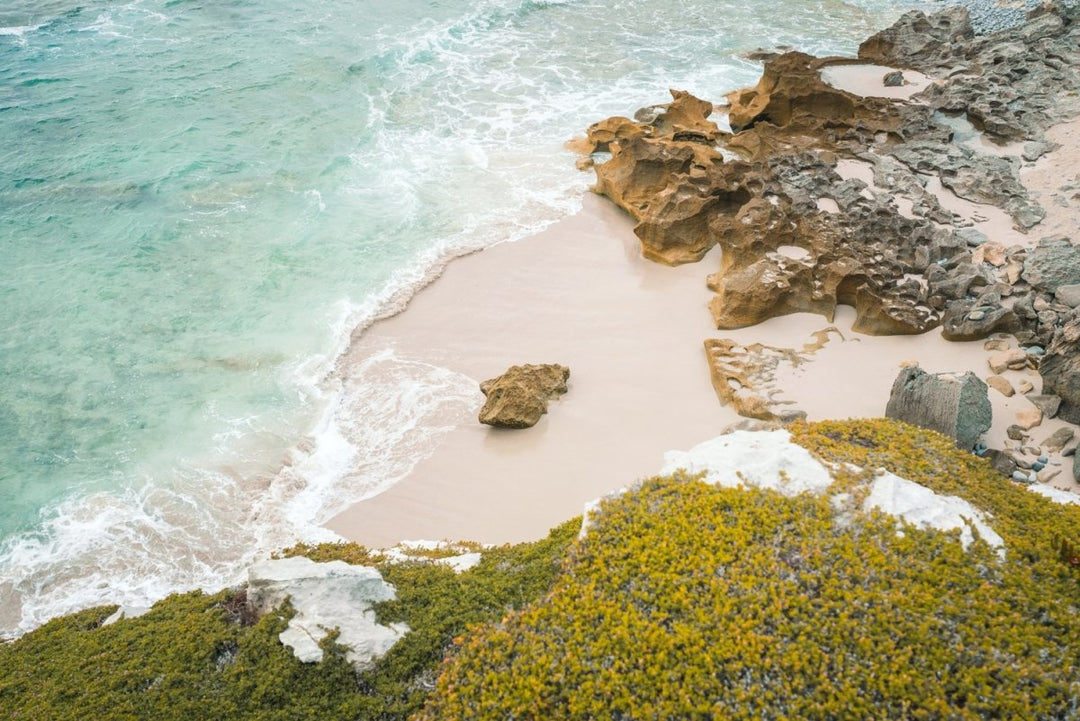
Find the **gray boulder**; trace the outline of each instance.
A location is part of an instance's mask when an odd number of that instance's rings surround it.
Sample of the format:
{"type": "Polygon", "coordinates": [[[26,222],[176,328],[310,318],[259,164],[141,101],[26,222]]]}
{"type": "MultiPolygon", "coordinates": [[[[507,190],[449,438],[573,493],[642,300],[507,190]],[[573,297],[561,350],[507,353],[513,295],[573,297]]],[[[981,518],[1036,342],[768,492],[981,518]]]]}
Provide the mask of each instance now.
{"type": "Polygon", "coordinates": [[[1075,434],[1073,429],[1067,426],[1059,429],[1043,441],[1041,445],[1047,451],[1051,453],[1060,453],[1065,447],[1073,438],[1075,434]]]}
{"type": "Polygon", "coordinates": [[[883,77],[883,85],[886,87],[896,87],[903,86],[905,82],[904,74],[900,71],[887,72],[883,77]]]}
{"type": "Polygon", "coordinates": [[[1052,238],[1043,238],[1037,247],[1029,252],[1024,262],[1022,278],[1038,290],[1051,293],[1057,291],[1059,287],[1080,284],[1080,247],[1073,245],[1069,239],[1061,236],[1052,238]]]}
{"type": "Polygon", "coordinates": [[[989,449],[985,456],[993,469],[1006,478],[1011,478],[1018,469],[1016,462],[1007,454],[999,450],[993,449],[989,449]]]}
{"type": "Polygon", "coordinates": [[[1048,418],[1052,418],[1057,414],[1060,407],[1061,401],[1060,397],[1054,395],[1044,394],[1028,394],[1027,399],[1048,418]]]}
{"type": "Polygon", "coordinates": [[[955,439],[957,446],[966,450],[973,448],[976,442],[991,426],[992,409],[988,396],[988,386],[970,371],[961,375],[953,373],[928,374],[916,365],[902,369],[894,382],[885,414],[889,417],[943,433],[955,439]]]}
{"type": "Polygon", "coordinates": [[[1080,284],[1070,284],[1068,285],[1059,285],[1055,292],[1055,299],[1059,302],[1071,308],[1075,308],[1080,307],[1080,284]]]}

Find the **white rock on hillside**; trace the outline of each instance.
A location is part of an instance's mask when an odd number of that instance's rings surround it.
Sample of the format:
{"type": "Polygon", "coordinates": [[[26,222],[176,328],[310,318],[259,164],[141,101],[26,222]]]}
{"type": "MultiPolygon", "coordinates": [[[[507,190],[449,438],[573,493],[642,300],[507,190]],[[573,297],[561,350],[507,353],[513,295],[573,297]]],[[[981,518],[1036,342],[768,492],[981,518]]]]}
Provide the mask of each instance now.
{"type": "Polygon", "coordinates": [[[1064,504],[1080,505],[1080,496],[1076,493],[1041,484],[1032,484],[1025,487],[1030,491],[1040,494],[1055,503],[1064,504]]]}
{"type": "Polygon", "coordinates": [[[303,662],[319,662],[324,655],[318,644],[333,628],[339,629],[338,643],[349,648],[346,656],[351,663],[362,666],[369,663],[389,650],[409,628],[403,624],[379,625],[371,606],[377,602],[395,599],[395,591],[374,568],[351,565],[341,561],[318,563],[302,557],[268,560],[249,568],[248,603],[260,614],[271,611],[290,598],[295,613],[286,630],[279,635],[282,643],[292,648],[296,657],[303,662]]]}
{"type": "Polygon", "coordinates": [[[956,496],[942,496],[924,486],[882,470],[871,486],[870,492],[864,502],[864,510],[878,509],[920,527],[927,527],[942,530],[960,529],[962,546],[966,549],[974,540],[972,525],[977,530],[981,538],[1003,555],[1004,551],[1004,541],[988,524],[983,513],[968,502],[956,496]]]}
{"type": "MultiPolygon", "coordinates": [[[[705,482],[731,487],[743,486],[772,489],[791,496],[806,491],[818,493],[825,492],[833,480],[829,471],[804,448],[791,442],[788,431],[738,431],[706,441],[685,452],[673,451],[666,453],[661,475],[668,475],[681,468],[693,473],[705,472],[705,482]]],[[[863,507],[865,511],[875,508],[919,526],[943,530],[960,529],[962,546],[966,549],[974,539],[971,526],[975,527],[983,539],[1004,555],[1004,541],[986,522],[984,514],[965,500],[954,496],[942,496],[921,485],[881,470],[873,482],[863,507]]],[[[846,496],[838,497],[838,508],[846,508],[846,496]]]]}
{"type": "Polygon", "coordinates": [[[147,606],[120,606],[117,610],[103,621],[101,625],[106,626],[110,625],[124,619],[131,619],[140,617],[149,612],[151,608],[147,606]]]}
{"type": "Polygon", "coordinates": [[[443,541],[419,540],[404,540],[396,546],[378,552],[387,560],[395,563],[412,562],[427,562],[446,566],[459,573],[469,570],[479,564],[482,559],[482,552],[469,551],[466,547],[454,543],[443,541]],[[449,551],[455,554],[434,558],[424,555],[425,551],[449,551]]]}
{"type": "Polygon", "coordinates": [[[742,485],[776,490],[787,495],[795,495],[805,491],[822,492],[833,482],[829,471],[804,448],[791,442],[789,433],[784,430],[770,431],[736,431],[701,443],[687,451],[670,451],[664,454],[664,463],[660,473],[664,476],[682,468],[693,474],[705,471],[705,482],[730,487],[742,485]]]}

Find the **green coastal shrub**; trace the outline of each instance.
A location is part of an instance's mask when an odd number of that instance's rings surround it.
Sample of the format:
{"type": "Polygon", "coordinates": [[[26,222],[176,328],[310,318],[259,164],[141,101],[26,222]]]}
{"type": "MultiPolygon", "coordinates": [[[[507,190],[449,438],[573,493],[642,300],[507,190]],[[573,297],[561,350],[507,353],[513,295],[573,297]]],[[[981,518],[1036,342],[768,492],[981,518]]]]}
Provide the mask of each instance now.
{"type": "MultiPolygon", "coordinates": [[[[417,710],[433,686],[436,668],[455,638],[471,624],[493,621],[547,593],[557,576],[565,551],[581,523],[578,519],[559,526],[543,541],[489,549],[479,566],[461,574],[430,563],[378,564],[385,577],[397,587],[397,600],[378,605],[380,622],[405,621],[413,630],[369,670],[357,674],[331,638],[324,643],[324,660],[317,664],[301,664],[278,639],[291,613],[288,608],[255,621],[247,616],[242,592],[228,590],[211,596],[197,592],[173,596],[155,605],[147,615],[104,626],[99,625],[115,608],[93,609],[55,620],[11,643],[0,645],[0,718],[13,721],[110,721],[131,720],[164,721],[340,719],[404,719],[417,710]]],[[[291,548],[320,561],[339,559],[360,564],[377,558],[354,544],[291,548]]]]}
{"type": "Polygon", "coordinates": [[[635,491],[606,502],[587,539],[572,550],[568,567],[549,596],[463,639],[444,665],[436,690],[417,719],[1080,719],[1080,679],[1078,675],[1080,575],[1061,562],[1053,539],[1078,537],[1080,508],[1055,505],[998,477],[981,458],[957,451],[948,438],[888,420],[797,425],[793,436],[824,460],[885,468],[942,493],[960,496],[988,512],[990,525],[1005,539],[1007,554],[1003,561],[981,540],[964,552],[957,532],[920,530],[878,513],[840,516],[828,496],[787,498],[773,492],[712,487],[690,478],[652,478],[635,491]]]}
{"type": "MultiPolygon", "coordinates": [[[[277,639],[291,612],[287,607],[257,620],[247,614],[242,590],[174,595],[143,617],[101,627],[112,608],[94,609],[53,621],[13,643],[0,644],[0,719],[118,719],[585,719],[1080,719],[1080,615],[1080,580],[1067,539],[1080,538],[1080,508],[1056,505],[1000,478],[983,460],[957,450],[941,435],[886,420],[795,424],[792,436],[825,461],[888,469],[943,494],[959,495],[983,510],[1007,547],[1004,561],[982,541],[963,551],[957,534],[918,530],[881,514],[840,513],[828,497],[786,498],[772,492],[716,488],[685,477],[651,479],[635,491],[608,501],[584,542],[574,542],[580,519],[562,524],[544,541],[486,550],[481,565],[462,574],[422,561],[395,564],[357,545],[297,546],[286,554],[376,565],[397,589],[397,600],[376,607],[381,622],[404,621],[413,630],[370,669],[357,674],[331,638],[324,642],[325,660],[301,665],[277,639]]],[[[857,494],[869,475],[841,466],[836,490],[857,494]]],[[[443,550],[417,552],[418,557],[439,558],[443,550]]]]}

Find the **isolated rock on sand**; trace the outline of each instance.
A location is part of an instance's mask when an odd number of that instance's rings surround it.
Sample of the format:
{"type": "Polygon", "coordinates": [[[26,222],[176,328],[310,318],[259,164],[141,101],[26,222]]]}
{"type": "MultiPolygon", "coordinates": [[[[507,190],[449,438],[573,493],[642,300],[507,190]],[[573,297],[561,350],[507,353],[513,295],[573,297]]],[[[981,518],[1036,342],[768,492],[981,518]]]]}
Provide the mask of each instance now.
{"type": "Polygon", "coordinates": [[[377,569],[340,562],[317,563],[301,556],[258,562],[249,569],[247,594],[249,606],[259,615],[275,610],[288,598],[295,612],[286,630],[280,634],[281,643],[292,648],[298,660],[306,663],[321,661],[324,655],[319,643],[331,629],[339,629],[338,643],[349,648],[346,657],[350,662],[362,668],[388,651],[409,628],[403,624],[379,625],[371,605],[396,598],[394,588],[385,582],[377,569]]]}
{"type": "Polygon", "coordinates": [[[957,446],[966,450],[973,447],[981,435],[990,429],[992,414],[987,385],[970,371],[962,375],[951,373],[929,374],[917,366],[902,368],[894,382],[885,416],[943,433],[955,439],[957,446]]]}
{"type": "Polygon", "coordinates": [[[882,82],[884,87],[899,87],[904,85],[905,81],[904,74],[900,71],[894,71],[884,74],[882,82]]]}
{"type": "Polygon", "coordinates": [[[1010,369],[1014,370],[1018,370],[1026,367],[1028,363],[1028,356],[1022,349],[1008,349],[991,355],[988,359],[988,365],[993,373],[998,374],[1010,369]]]}
{"type": "Polygon", "coordinates": [[[1037,407],[1024,408],[1016,412],[1016,426],[1023,430],[1029,430],[1041,424],[1043,417],[1043,412],[1037,407]]]}
{"type": "Polygon", "coordinates": [[[481,423],[497,427],[519,429],[534,426],[547,411],[548,401],[566,393],[570,369],[559,364],[527,364],[510,367],[503,375],[481,382],[480,388],[487,398],[478,416],[481,423]]]}
{"type": "Polygon", "coordinates": [[[1006,397],[1010,397],[1015,394],[1015,390],[1009,381],[1000,375],[992,375],[985,380],[988,386],[1006,397]]]}
{"type": "Polygon", "coordinates": [[[1070,441],[1074,438],[1075,432],[1071,427],[1062,427],[1045,439],[1042,443],[1042,447],[1049,453],[1060,453],[1070,441]]]}

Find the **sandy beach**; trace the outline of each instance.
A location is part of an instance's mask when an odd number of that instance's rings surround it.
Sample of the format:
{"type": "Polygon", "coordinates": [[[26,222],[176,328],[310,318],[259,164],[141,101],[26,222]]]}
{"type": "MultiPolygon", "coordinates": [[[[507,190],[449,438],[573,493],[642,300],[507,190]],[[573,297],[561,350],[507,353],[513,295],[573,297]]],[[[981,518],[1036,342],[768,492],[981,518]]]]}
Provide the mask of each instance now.
{"type": "MultiPolygon", "coordinates": [[[[641,259],[631,219],[604,199],[589,194],[580,213],[531,238],[494,247],[452,262],[442,277],[418,294],[403,313],[376,324],[355,340],[340,368],[342,374],[391,348],[397,357],[445,367],[476,380],[472,407],[444,418],[453,430],[432,443],[431,452],[404,479],[376,497],[355,504],[326,525],[344,537],[377,548],[408,539],[469,539],[493,544],[538,538],[555,524],[580,512],[584,503],[656,472],[666,450],[689,448],[743,419],[715,397],[702,344],[707,337],[796,349],[813,341],[813,333],[834,327],[822,349],[802,355],[799,364],[779,363],[767,391],[807,413],[808,419],[881,417],[899,367],[916,361],[929,372],[974,372],[985,379],[990,374],[984,342],[945,342],[938,328],[920,336],[866,336],[850,331],[854,310],[841,306],[833,323],[818,315],[794,314],[736,331],[716,331],[710,320],[705,276],[719,264],[717,249],[699,263],[671,268],[641,259]],[[571,367],[570,389],[534,428],[518,431],[492,429],[475,421],[483,398],[477,384],[518,363],[560,363],[571,367]]],[[[1016,411],[1032,405],[1021,393],[1009,398],[990,390],[995,422],[986,440],[994,447],[1003,447],[1016,411]]],[[[1012,241],[1019,234],[988,209],[953,198],[946,198],[954,208],[978,214],[979,229],[1012,241]]],[[[1071,489],[1071,458],[1055,459],[1062,469],[1052,485],[1071,489]]],[[[1014,385],[1027,378],[1039,392],[1040,377],[1031,370],[1005,373],[1014,385]]],[[[1048,418],[1031,433],[1040,440],[1064,424],[1048,418]]],[[[1034,170],[1061,163],[1072,145],[1045,157],[1034,170]]],[[[1044,171],[1033,179],[1048,183],[1053,175],[1044,171]]],[[[1053,211],[1047,224],[1064,222],[1053,211]]],[[[1025,240],[1041,237],[1038,227],[1025,240]]]]}
{"type": "Polygon", "coordinates": [[[343,371],[390,347],[398,356],[440,365],[481,381],[520,363],[560,363],[571,367],[569,391],[535,427],[521,431],[494,430],[475,421],[483,396],[476,385],[473,407],[461,418],[447,419],[456,426],[403,482],[331,520],[330,529],[371,546],[390,545],[404,539],[466,538],[490,543],[539,537],[553,525],[580,512],[583,503],[658,469],[663,451],[705,440],[739,417],[715,399],[700,342],[712,330],[701,267],[666,268],[641,259],[629,218],[601,198],[589,195],[582,212],[525,241],[497,246],[452,262],[442,277],[417,295],[403,313],[373,326],[353,345],[342,365],[343,371]]]}
{"type": "MultiPolygon", "coordinates": [[[[741,346],[764,344],[750,354],[770,359],[749,389],[777,408],[802,411],[809,420],[882,417],[899,368],[916,363],[929,372],[974,373],[984,380],[993,375],[987,362],[992,353],[1018,344],[1009,335],[971,342],[946,342],[939,327],[919,336],[870,336],[852,332],[855,310],[841,305],[832,319],[805,313],[776,317],[747,329],[716,331],[707,307],[711,297],[705,278],[719,267],[720,250],[715,248],[698,263],[669,267],[642,259],[632,219],[603,197],[588,195],[580,212],[530,239],[499,245],[451,263],[441,278],[419,293],[404,311],[356,336],[337,373],[344,379],[381,354],[442,368],[473,380],[475,389],[438,420],[449,430],[425,445],[424,458],[399,482],[331,519],[327,526],[345,538],[378,548],[409,539],[469,539],[493,544],[539,538],[554,524],[580,513],[584,503],[658,471],[665,451],[688,448],[745,419],[717,399],[703,343],[706,339],[727,339],[741,346]],[[478,383],[521,363],[557,363],[571,367],[569,390],[533,429],[501,431],[477,423],[476,413],[483,401],[478,383]]],[[[925,187],[965,225],[985,234],[988,243],[1031,248],[1044,236],[1075,230],[1080,223],[1075,201],[1069,196],[1080,156],[1080,119],[1061,124],[1047,133],[1052,148],[1037,160],[1020,161],[1021,144],[994,145],[963,119],[946,119],[956,134],[954,141],[982,154],[1017,157],[1024,185],[1047,212],[1044,221],[1024,233],[1002,209],[961,199],[928,175],[925,187]]],[[[993,425],[983,440],[990,446],[1035,459],[1044,440],[1067,423],[1046,417],[1017,442],[1006,433],[1021,411],[1035,410],[1025,393],[1042,393],[1042,380],[1033,368],[1001,373],[1018,392],[1008,397],[992,387],[993,425]]],[[[852,93],[918,103],[917,92],[936,80],[912,71],[904,87],[882,90],[879,79],[892,68],[868,65],[830,67],[825,80],[852,93]]],[[[1075,490],[1072,457],[1053,452],[1044,480],[1056,487],[1075,490]]],[[[864,181],[868,198],[891,190],[875,186],[871,164],[846,158],[836,167],[842,177],[864,181]]],[[[901,214],[911,203],[897,195],[901,214]]],[[[993,270],[1004,280],[1007,268],[993,270]]]]}

